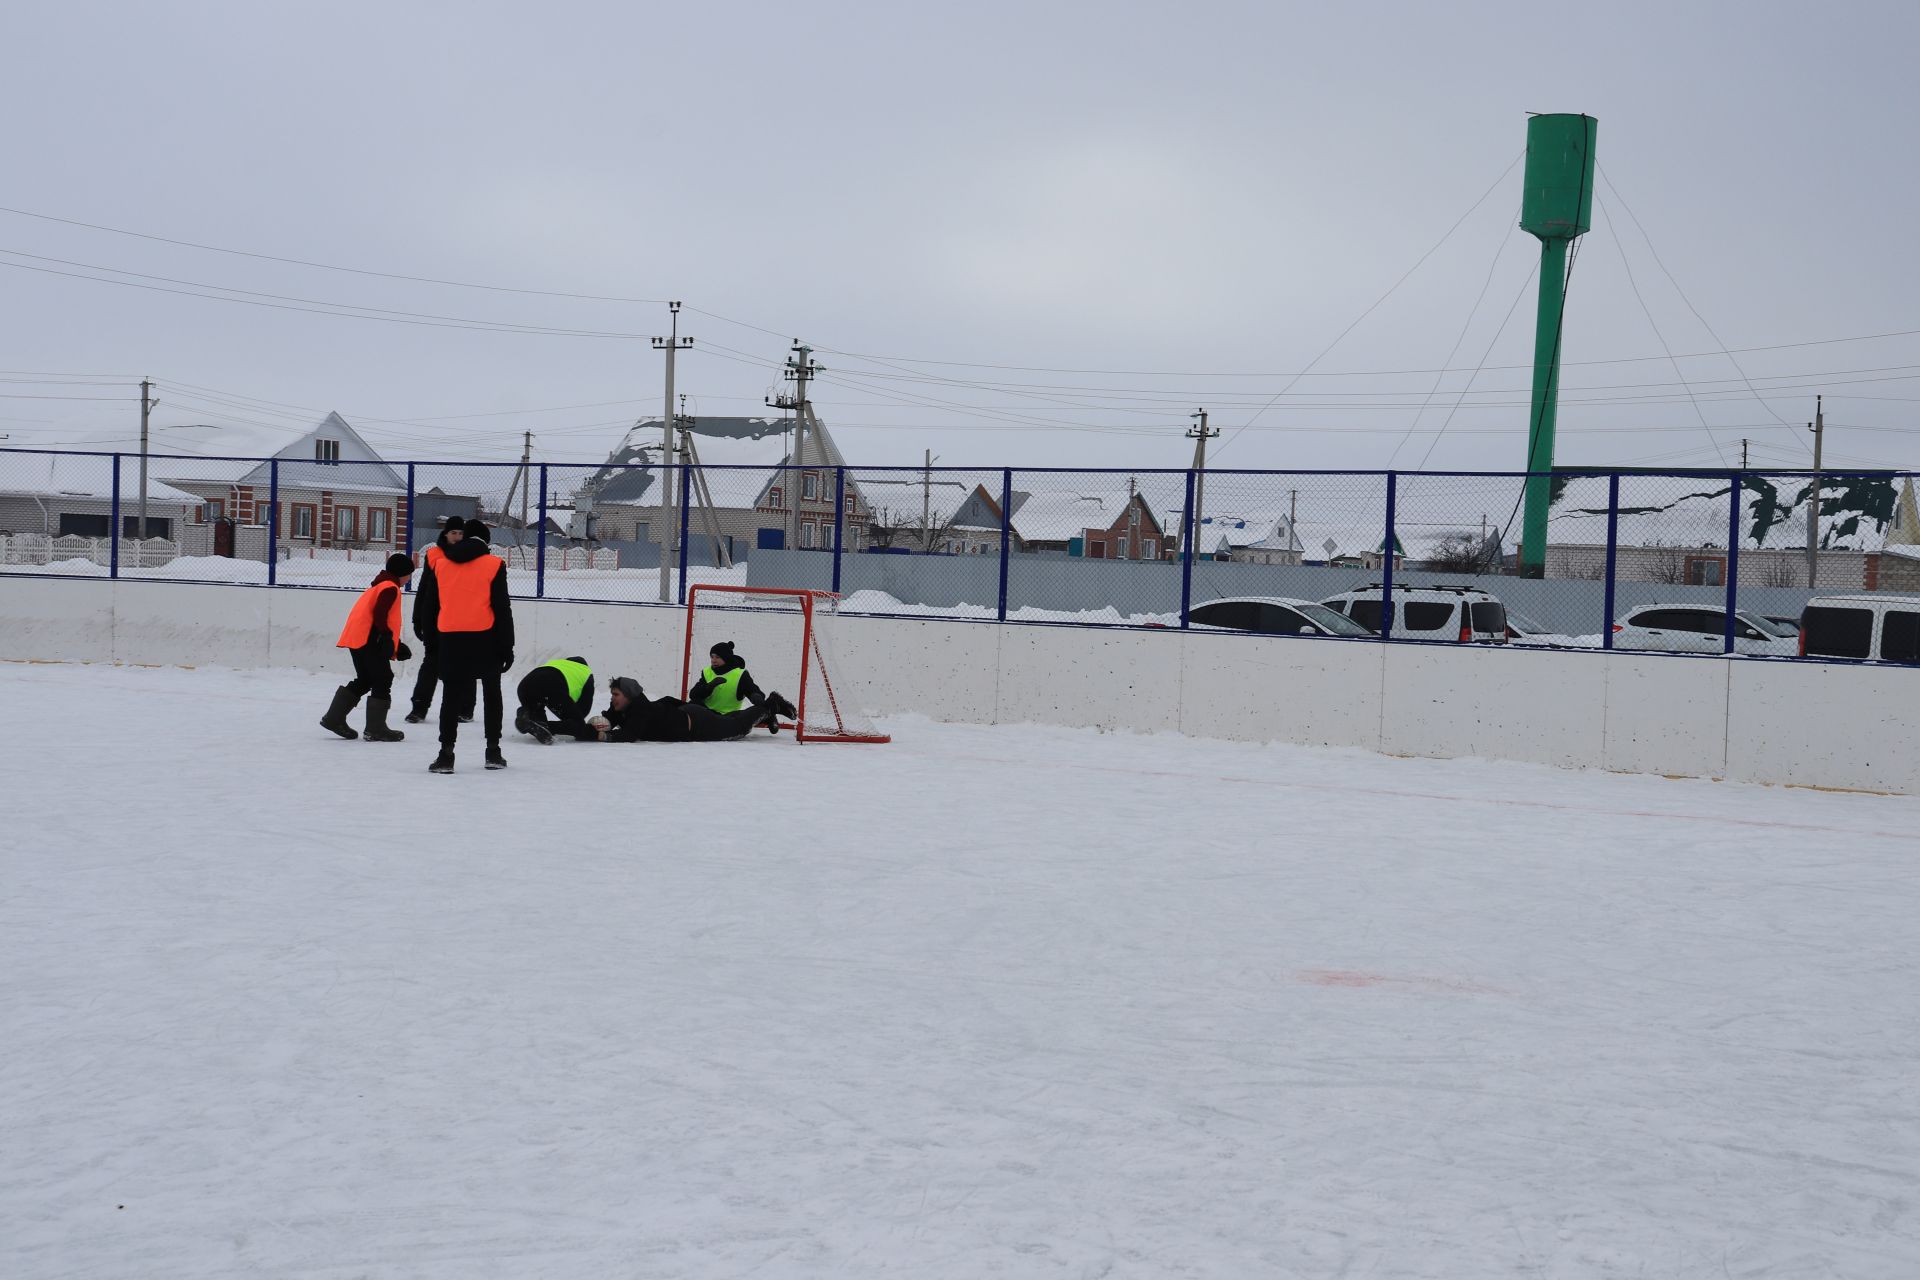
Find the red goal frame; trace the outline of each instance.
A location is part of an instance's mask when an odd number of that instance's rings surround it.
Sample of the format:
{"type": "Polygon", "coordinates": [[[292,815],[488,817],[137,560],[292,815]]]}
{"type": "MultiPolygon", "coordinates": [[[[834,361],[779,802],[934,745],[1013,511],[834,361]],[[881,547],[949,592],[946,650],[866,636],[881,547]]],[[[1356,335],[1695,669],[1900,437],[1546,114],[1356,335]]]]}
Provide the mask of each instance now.
{"type": "Polygon", "coordinates": [[[822,656],[814,624],[814,611],[817,603],[838,601],[840,594],[825,590],[742,586],[714,583],[689,583],[684,627],[681,699],[686,699],[691,683],[696,608],[701,593],[769,597],[798,600],[802,622],[800,680],[796,709],[799,717],[790,725],[781,722],[780,727],[792,730],[796,742],[885,744],[891,741],[890,735],[878,734],[810,732],[806,731],[810,664],[818,660],[819,674],[835,723],[840,722],[838,700],[832,677],[822,656]]]}

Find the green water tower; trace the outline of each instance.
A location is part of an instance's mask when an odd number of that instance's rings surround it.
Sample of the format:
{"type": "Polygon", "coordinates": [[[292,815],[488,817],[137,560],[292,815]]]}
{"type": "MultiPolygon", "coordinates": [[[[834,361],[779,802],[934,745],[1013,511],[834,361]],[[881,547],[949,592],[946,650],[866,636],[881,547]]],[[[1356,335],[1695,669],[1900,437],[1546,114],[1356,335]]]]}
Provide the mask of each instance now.
{"type": "Polygon", "coordinates": [[[1539,577],[1544,572],[1551,479],[1545,474],[1553,470],[1556,416],[1569,245],[1591,227],[1597,120],[1580,114],[1543,114],[1529,118],[1521,228],[1542,240],[1535,352],[1526,470],[1535,474],[1526,481],[1520,560],[1521,575],[1539,577]]]}

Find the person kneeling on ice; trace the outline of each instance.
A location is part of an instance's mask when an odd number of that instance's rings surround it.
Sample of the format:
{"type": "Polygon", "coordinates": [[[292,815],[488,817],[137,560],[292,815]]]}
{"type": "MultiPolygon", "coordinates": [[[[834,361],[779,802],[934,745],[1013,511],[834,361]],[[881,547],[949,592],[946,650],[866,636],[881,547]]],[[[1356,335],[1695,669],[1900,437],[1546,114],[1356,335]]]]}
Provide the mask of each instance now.
{"type": "Polygon", "coordinates": [[[403,741],[403,733],[388,727],[386,719],[390,709],[393,678],[391,662],[396,656],[403,662],[413,655],[399,638],[402,620],[401,590],[414,571],[414,562],[406,554],[394,553],[353,606],[336,646],[349,649],[356,678],[336,690],[331,705],[318,723],[346,740],[361,736],[345,720],[363,696],[368,696],[364,739],[377,742],[403,741]]]}
{"type": "Polygon", "coordinates": [[[699,705],[669,697],[648,699],[638,682],[626,676],[611,681],[608,710],[594,722],[599,740],[611,742],[636,742],[721,741],[745,738],[755,726],[770,725],[777,715],[793,717],[797,714],[791,703],[776,692],[767,694],[763,706],[721,714],[699,705]]]}
{"type": "Polygon", "coordinates": [[[520,681],[516,692],[518,703],[514,728],[543,744],[551,744],[556,732],[581,740],[592,740],[598,735],[585,721],[591,712],[594,696],[594,676],[584,658],[576,657],[551,660],[532,670],[520,681]],[[557,720],[550,724],[545,717],[550,710],[557,720]]]}
{"type": "Polygon", "coordinates": [[[687,701],[724,715],[740,710],[745,706],[762,707],[767,699],[747,671],[745,661],[736,655],[733,642],[724,641],[711,646],[709,664],[689,692],[687,701]]]}

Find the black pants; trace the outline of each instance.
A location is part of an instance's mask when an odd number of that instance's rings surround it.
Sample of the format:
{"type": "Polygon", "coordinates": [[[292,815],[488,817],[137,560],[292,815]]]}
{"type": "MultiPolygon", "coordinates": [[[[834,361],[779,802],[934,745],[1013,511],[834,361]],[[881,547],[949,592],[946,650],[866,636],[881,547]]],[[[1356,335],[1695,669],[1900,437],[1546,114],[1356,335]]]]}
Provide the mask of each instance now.
{"type": "Polygon", "coordinates": [[[543,666],[530,671],[519,683],[516,690],[518,716],[557,733],[588,741],[597,737],[597,732],[589,728],[573,700],[568,696],[566,678],[561,672],[551,667],[543,666]],[[547,720],[548,711],[554,715],[554,721],[547,720]]]}
{"type": "Polygon", "coordinates": [[[759,708],[747,708],[723,714],[695,704],[689,704],[686,708],[690,726],[689,741],[719,741],[743,738],[764,721],[768,713],[759,708]]]}
{"type": "Polygon", "coordinates": [[[390,700],[393,680],[392,664],[387,656],[391,648],[386,645],[369,644],[350,651],[356,676],[347,686],[357,698],[368,695],[377,700],[390,700]]]}
{"type": "MultiPolygon", "coordinates": [[[[411,695],[412,711],[424,716],[431,707],[440,678],[439,642],[437,638],[420,640],[420,666],[411,695]]],[[[469,689],[466,694],[465,706],[472,707],[474,690],[469,689]]]]}
{"type": "Polygon", "coordinates": [[[486,742],[497,745],[502,735],[503,701],[499,651],[490,633],[470,633],[442,633],[439,639],[439,665],[443,688],[440,718],[440,742],[450,748],[456,741],[460,715],[473,713],[476,680],[484,696],[484,727],[486,742]]]}

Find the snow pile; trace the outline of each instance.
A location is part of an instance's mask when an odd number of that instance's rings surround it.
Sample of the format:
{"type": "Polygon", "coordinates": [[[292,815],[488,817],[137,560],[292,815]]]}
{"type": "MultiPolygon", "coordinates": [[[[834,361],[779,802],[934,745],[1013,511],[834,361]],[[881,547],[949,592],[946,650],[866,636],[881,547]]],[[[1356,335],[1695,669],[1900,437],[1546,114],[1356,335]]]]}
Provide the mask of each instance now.
{"type": "Polygon", "coordinates": [[[1063,730],[890,723],[890,747],[798,747],[782,738],[682,747],[508,743],[509,771],[483,773],[471,725],[453,778],[426,775],[431,742],[342,743],[313,724],[335,680],[289,674],[0,665],[9,732],[0,741],[1,1007],[0,1274],[28,1277],[1029,1276],[1914,1276],[1920,1267],[1920,1124],[1911,1098],[1920,1040],[1920,801],[1063,730]]]}

